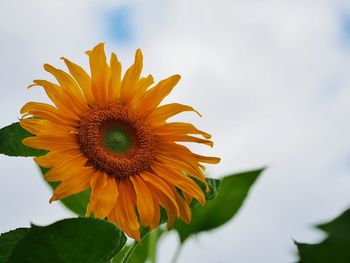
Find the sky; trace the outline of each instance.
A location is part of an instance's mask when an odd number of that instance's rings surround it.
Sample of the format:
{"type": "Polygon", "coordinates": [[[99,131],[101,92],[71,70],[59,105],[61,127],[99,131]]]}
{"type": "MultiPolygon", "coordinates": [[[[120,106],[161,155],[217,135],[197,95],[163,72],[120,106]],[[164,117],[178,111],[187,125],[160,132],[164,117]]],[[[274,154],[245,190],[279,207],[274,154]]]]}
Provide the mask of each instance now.
{"type": "MultiPolygon", "coordinates": [[[[187,113],[176,119],[193,122],[200,128],[212,134],[215,144],[213,149],[193,148],[201,152],[222,158],[221,164],[207,168],[209,176],[219,177],[237,172],[267,166],[266,170],[255,185],[237,217],[220,229],[201,234],[187,241],[177,262],[201,262],[216,263],[235,262],[240,263],[261,262],[278,263],[296,261],[296,252],[293,241],[318,242],[325,236],[312,225],[330,220],[350,206],[350,122],[350,2],[333,0],[288,1],[170,0],[88,1],[0,0],[0,82],[0,128],[20,118],[19,109],[28,101],[49,101],[40,89],[26,89],[33,79],[50,78],[41,67],[45,63],[63,67],[61,56],[67,57],[88,69],[88,61],[84,52],[104,41],[108,52],[115,51],[125,67],[131,63],[136,49],[141,48],[144,55],[144,75],[152,74],[157,81],[177,73],[183,76],[178,86],[166,100],[191,105],[202,113],[203,119],[187,113]]],[[[58,203],[48,204],[52,192],[42,180],[32,159],[0,156],[0,232],[32,224],[44,225],[73,215],[58,203]]],[[[162,240],[158,256],[160,262],[169,263],[176,247],[177,233],[171,233],[162,240]]]]}

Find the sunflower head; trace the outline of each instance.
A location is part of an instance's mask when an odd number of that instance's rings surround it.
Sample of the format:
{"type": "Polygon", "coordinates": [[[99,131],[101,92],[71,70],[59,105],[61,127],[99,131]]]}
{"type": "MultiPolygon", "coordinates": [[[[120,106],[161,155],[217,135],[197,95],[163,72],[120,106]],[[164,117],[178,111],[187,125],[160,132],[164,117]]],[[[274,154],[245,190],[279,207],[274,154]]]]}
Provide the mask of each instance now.
{"type": "Polygon", "coordinates": [[[136,51],[134,64],[127,69],[123,77],[120,63],[113,52],[108,64],[104,49],[104,44],[99,44],[92,50],[87,52],[90,64],[90,76],[84,69],[65,58],[62,58],[68,69],[69,74],[46,63],[43,67],[56,78],[57,84],[44,80],[35,80],[30,87],[39,86],[44,88],[53,105],[36,102],[26,103],[21,110],[23,117],[19,124],[35,136],[24,139],[23,144],[33,148],[47,150],[47,155],[34,158],[38,164],[50,169],[45,176],[46,181],[57,181],[61,182],[54,192],[50,202],[78,193],[88,188],[92,189],[86,216],[94,215],[99,218],[104,218],[116,224],[132,238],[140,240],[140,226],[155,228],[160,224],[160,206],[167,211],[169,227],[173,225],[175,218],[179,218],[187,223],[192,219],[189,204],[194,197],[203,206],[205,202],[204,193],[192,178],[196,178],[206,184],[203,164],[208,163],[214,164],[219,162],[219,158],[203,156],[193,153],[180,142],[192,142],[213,146],[209,133],[196,129],[192,124],[179,122],[167,122],[170,117],[185,111],[195,111],[192,107],[176,103],[160,105],[162,101],[171,91],[181,78],[176,74],[153,85],[153,76],[141,77],[143,58],[141,51],[136,51]]]}

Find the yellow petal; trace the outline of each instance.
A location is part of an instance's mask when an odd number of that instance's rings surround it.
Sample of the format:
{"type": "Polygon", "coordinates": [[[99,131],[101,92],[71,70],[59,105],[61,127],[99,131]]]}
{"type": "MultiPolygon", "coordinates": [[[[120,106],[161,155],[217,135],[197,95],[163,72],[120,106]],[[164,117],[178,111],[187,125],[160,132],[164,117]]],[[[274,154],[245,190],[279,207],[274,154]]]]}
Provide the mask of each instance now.
{"type": "Polygon", "coordinates": [[[139,80],[142,69],[143,63],[143,58],[142,53],[140,49],[136,51],[134,64],[127,70],[121,84],[121,89],[120,100],[122,104],[126,104],[130,102],[136,92],[136,87],[139,80]]]}
{"type": "Polygon", "coordinates": [[[150,225],[150,229],[152,230],[157,228],[159,226],[160,222],[160,206],[156,193],[151,190],[153,189],[149,185],[148,187],[150,188],[153,200],[154,210],[154,215],[152,221],[150,225]]]}
{"type": "Polygon", "coordinates": [[[156,158],[156,160],[165,165],[171,167],[175,169],[178,169],[199,180],[206,184],[207,188],[208,186],[205,177],[205,176],[200,168],[198,168],[198,164],[196,165],[191,164],[191,163],[186,160],[181,159],[171,156],[167,156],[166,154],[162,153],[157,153],[156,158]]]}
{"type": "Polygon", "coordinates": [[[92,93],[91,86],[91,81],[90,77],[83,68],[67,59],[63,57],[60,59],[63,59],[70,73],[79,85],[85,96],[89,104],[94,104],[95,100],[92,93]]]}
{"type": "Polygon", "coordinates": [[[143,116],[145,116],[149,114],[155,110],[156,108],[162,101],[172,90],[178,82],[180,80],[180,76],[178,75],[174,75],[170,77],[161,81],[155,85],[152,89],[148,90],[137,107],[137,112],[141,112],[143,116]]]}
{"type": "Polygon", "coordinates": [[[178,202],[180,209],[180,214],[179,218],[185,222],[185,223],[189,224],[191,220],[191,216],[192,216],[191,210],[189,206],[186,202],[186,201],[182,199],[178,193],[174,190],[177,202],[178,202]]]}
{"type": "Polygon", "coordinates": [[[172,153],[177,156],[182,156],[182,158],[185,158],[189,160],[195,160],[198,162],[208,163],[212,164],[216,164],[220,162],[220,158],[214,157],[210,157],[197,154],[196,154],[192,152],[186,147],[175,143],[171,143],[167,142],[168,143],[163,143],[158,145],[157,148],[158,152],[163,150],[169,152],[169,149],[171,149],[172,153]]]}
{"type": "Polygon", "coordinates": [[[63,112],[64,116],[68,117],[72,119],[79,120],[80,118],[81,113],[81,109],[77,108],[75,104],[69,96],[65,93],[61,87],[55,84],[45,80],[34,80],[34,84],[30,85],[29,87],[39,86],[43,87],[46,93],[50,99],[56,106],[59,109],[63,112]]]}
{"type": "Polygon", "coordinates": [[[64,148],[78,148],[78,146],[75,140],[76,139],[69,136],[61,136],[41,135],[37,135],[39,136],[32,137],[28,137],[24,139],[23,139],[22,143],[27,146],[32,148],[46,150],[52,150],[64,148]]]}
{"type": "Polygon", "coordinates": [[[158,143],[167,142],[172,142],[176,141],[183,142],[193,142],[202,144],[207,145],[211,147],[213,147],[213,142],[209,140],[199,138],[187,135],[160,135],[155,137],[158,143]]]}
{"type": "Polygon", "coordinates": [[[93,95],[96,99],[97,103],[103,105],[107,100],[107,85],[109,74],[109,67],[106,62],[106,56],[104,48],[104,43],[100,43],[93,50],[85,52],[88,53],[91,72],[91,86],[93,95]]]}
{"type": "Polygon", "coordinates": [[[110,61],[110,75],[108,86],[108,101],[116,103],[119,98],[120,96],[121,82],[121,63],[119,62],[117,57],[115,53],[112,53],[110,61]]]}
{"type": "Polygon", "coordinates": [[[134,97],[131,100],[129,104],[129,105],[131,108],[135,108],[140,102],[140,101],[144,95],[149,86],[153,84],[154,82],[153,77],[152,75],[148,75],[148,76],[139,80],[136,87],[136,93],[134,97]]]}
{"type": "Polygon", "coordinates": [[[154,125],[158,124],[159,125],[164,123],[167,119],[180,113],[188,111],[192,111],[196,112],[200,117],[202,115],[201,114],[193,108],[189,106],[177,103],[170,103],[172,104],[167,104],[159,107],[146,118],[146,120],[149,124],[150,125],[154,125]]]}
{"type": "Polygon", "coordinates": [[[60,165],[55,166],[46,173],[44,177],[46,181],[52,182],[57,181],[61,181],[77,176],[85,165],[87,161],[83,156],[79,156],[73,159],[65,158],[64,159],[60,165]]]}
{"type": "Polygon", "coordinates": [[[93,212],[95,217],[104,219],[110,212],[114,206],[118,198],[119,193],[118,190],[115,178],[108,176],[104,173],[96,172],[93,177],[91,181],[91,186],[92,190],[89,205],[87,211],[87,215],[89,215],[93,212]]]}
{"type": "Polygon", "coordinates": [[[130,179],[134,187],[136,193],[137,207],[140,217],[140,221],[143,226],[149,226],[152,222],[152,221],[154,214],[154,207],[152,195],[148,187],[144,181],[138,176],[131,176],[130,179]]]}
{"type": "MultiPolygon", "coordinates": [[[[71,101],[75,102],[76,106],[78,106],[73,109],[79,109],[82,111],[86,109],[87,107],[86,99],[85,98],[82,91],[79,86],[71,76],[62,70],[56,68],[48,64],[44,64],[44,69],[48,72],[52,74],[56,79],[62,88],[65,93],[70,97],[71,101]]],[[[81,115],[81,112],[76,112],[80,115],[81,115]]]]}
{"type": "Polygon", "coordinates": [[[174,185],[183,191],[197,199],[200,204],[204,205],[205,203],[205,199],[204,194],[200,187],[191,179],[185,175],[181,174],[181,172],[174,169],[170,169],[169,167],[165,167],[160,164],[156,164],[154,163],[152,167],[156,174],[161,177],[168,182],[174,185]]]}
{"type": "Polygon", "coordinates": [[[65,148],[61,149],[61,151],[51,151],[45,155],[34,158],[34,161],[39,165],[46,168],[50,168],[62,163],[65,159],[73,159],[82,156],[82,154],[79,148],[80,147],[73,148],[75,149],[65,148]]]}
{"type": "Polygon", "coordinates": [[[139,234],[140,225],[137,219],[136,213],[135,208],[136,210],[136,201],[135,192],[131,183],[129,180],[122,180],[119,184],[119,188],[120,194],[118,200],[120,211],[123,215],[125,219],[125,226],[124,226],[127,231],[126,232],[127,234],[134,237],[135,239],[140,240],[140,232],[139,234]]]}
{"type": "Polygon", "coordinates": [[[210,139],[211,135],[205,132],[198,129],[193,125],[188,123],[174,122],[170,123],[167,123],[152,130],[152,133],[159,135],[178,135],[197,134],[202,136],[206,139],[210,139]]]}
{"type": "Polygon", "coordinates": [[[176,199],[170,187],[167,183],[167,182],[157,175],[155,174],[151,174],[147,172],[145,172],[140,174],[141,178],[148,183],[149,186],[150,184],[155,188],[157,189],[165,195],[166,195],[168,199],[172,202],[178,214],[179,212],[179,208],[177,204],[176,199]]]}
{"type": "Polygon", "coordinates": [[[94,171],[94,169],[85,167],[87,168],[81,168],[81,170],[76,176],[63,181],[61,183],[55,190],[53,195],[50,200],[50,204],[53,201],[57,200],[62,199],[68,196],[73,195],[82,191],[83,191],[89,187],[89,184],[91,176],[94,171]]]}
{"type": "Polygon", "coordinates": [[[54,107],[48,104],[44,103],[32,102],[27,102],[22,108],[20,112],[22,114],[25,116],[30,115],[41,118],[46,119],[52,122],[60,125],[64,125],[73,127],[77,125],[77,121],[64,116],[62,112],[54,107]]]}
{"type": "Polygon", "coordinates": [[[33,134],[38,135],[48,135],[53,134],[62,136],[71,134],[74,129],[60,125],[55,124],[43,119],[33,118],[31,119],[22,119],[20,122],[20,126],[28,131],[33,134]]]}
{"type": "Polygon", "coordinates": [[[180,208],[177,206],[179,206],[176,202],[176,207],[175,207],[173,202],[164,194],[157,189],[158,188],[153,187],[152,194],[153,192],[155,196],[162,207],[167,211],[168,223],[168,227],[171,229],[175,221],[175,218],[180,216],[180,208]]]}

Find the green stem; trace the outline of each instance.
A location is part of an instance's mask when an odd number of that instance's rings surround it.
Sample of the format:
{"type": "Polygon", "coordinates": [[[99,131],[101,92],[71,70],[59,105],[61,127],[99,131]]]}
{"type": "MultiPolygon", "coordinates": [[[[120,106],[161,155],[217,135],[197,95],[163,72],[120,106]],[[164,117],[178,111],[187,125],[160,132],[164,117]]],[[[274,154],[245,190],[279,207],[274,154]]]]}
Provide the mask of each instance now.
{"type": "Polygon", "coordinates": [[[149,234],[149,239],[148,254],[148,258],[150,261],[150,263],[156,263],[156,249],[158,238],[158,229],[155,229],[154,231],[149,234]]]}
{"type": "Polygon", "coordinates": [[[127,263],[132,255],[137,246],[138,246],[139,242],[138,242],[135,240],[130,247],[122,260],[121,263],[127,263]]]}
{"type": "Polygon", "coordinates": [[[171,263],[176,263],[179,257],[181,251],[182,245],[181,243],[180,243],[177,248],[172,259],[171,263]]]}

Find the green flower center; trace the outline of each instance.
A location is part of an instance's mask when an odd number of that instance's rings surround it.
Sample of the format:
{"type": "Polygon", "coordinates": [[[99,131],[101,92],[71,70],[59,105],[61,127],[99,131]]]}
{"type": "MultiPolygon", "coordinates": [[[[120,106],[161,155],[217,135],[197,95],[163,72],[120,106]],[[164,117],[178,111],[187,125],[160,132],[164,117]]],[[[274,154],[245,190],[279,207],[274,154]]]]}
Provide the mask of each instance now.
{"type": "Polygon", "coordinates": [[[128,133],[124,130],[120,128],[114,127],[110,128],[106,128],[104,132],[104,143],[107,148],[111,151],[117,153],[125,153],[129,151],[132,146],[132,142],[130,137],[128,133]]]}

